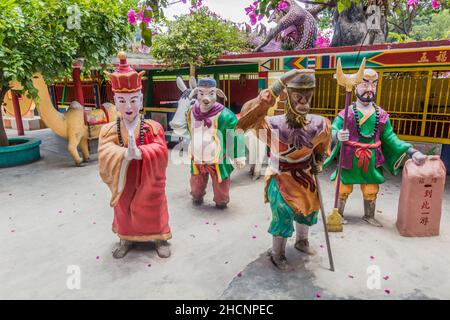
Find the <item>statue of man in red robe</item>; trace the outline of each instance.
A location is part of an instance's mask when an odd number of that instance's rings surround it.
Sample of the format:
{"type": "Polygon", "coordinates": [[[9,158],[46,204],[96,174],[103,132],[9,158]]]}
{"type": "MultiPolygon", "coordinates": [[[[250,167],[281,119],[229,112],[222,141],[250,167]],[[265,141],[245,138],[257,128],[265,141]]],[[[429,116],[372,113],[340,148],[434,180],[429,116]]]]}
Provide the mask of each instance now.
{"type": "Polygon", "coordinates": [[[99,138],[99,167],[101,179],[108,185],[112,195],[110,204],[114,209],[114,217],[112,229],[120,239],[120,245],[113,253],[113,258],[123,258],[136,242],[142,242],[155,241],[157,253],[162,259],[171,256],[167,241],[171,236],[171,232],[168,222],[168,210],[165,190],[166,176],[166,170],[168,163],[168,151],[163,127],[158,123],[152,120],[145,120],[138,112],[143,108],[142,81],[143,72],[138,73],[127,64],[125,53],[119,53],[120,65],[114,73],[107,73],[111,81],[112,89],[117,110],[121,114],[116,123],[109,123],[102,127],[99,138]]]}

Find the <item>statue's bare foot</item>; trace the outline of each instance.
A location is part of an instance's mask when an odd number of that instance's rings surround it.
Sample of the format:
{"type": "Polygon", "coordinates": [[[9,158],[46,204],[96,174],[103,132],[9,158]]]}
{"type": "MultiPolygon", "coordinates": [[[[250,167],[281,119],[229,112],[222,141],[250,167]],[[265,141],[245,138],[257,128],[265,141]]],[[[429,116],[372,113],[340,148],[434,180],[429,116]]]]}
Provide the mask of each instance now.
{"type": "Polygon", "coordinates": [[[170,257],[171,254],[168,242],[167,241],[163,241],[159,240],[155,242],[156,248],[157,253],[160,258],[166,258],[170,257]]]}
{"type": "Polygon", "coordinates": [[[133,242],[125,240],[121,240],[120,242],[120,246],[118,248],[117,247],[113,253],[113,257],[116,259],[120,259],[126,256],[127,253],[132,249],[134,245],[133,242]]]}
{"type": "Polygon", "coordinates": [[[85,167],[86,165],[86,163],[82,162],[76,163],[76,166],[79,167],[85,167]]]}

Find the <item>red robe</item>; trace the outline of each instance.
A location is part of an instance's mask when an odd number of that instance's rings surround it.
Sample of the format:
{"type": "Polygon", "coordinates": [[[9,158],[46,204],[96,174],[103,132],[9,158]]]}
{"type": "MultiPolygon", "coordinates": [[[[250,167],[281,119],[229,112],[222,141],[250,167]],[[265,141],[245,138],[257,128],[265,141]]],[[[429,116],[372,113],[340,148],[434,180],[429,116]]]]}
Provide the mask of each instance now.
{"type": "Polygon", "coordinates": [[[139,126],[135,129],[136,144],[142,153],[142,160],[135,160],[127,161],[124,157],[128,140],[127,130],[121,124],[121,130],[125,147],[120,147],[115,123],[107,124],[102,128],[99,139],[99,160],[100,176],[110,189],[112,194],[111,205],[114,209],[113,231],[122,239],[133,241],[166,240],[171,238],[171,232],[168,222],[168,216],[167,201],[165,191],[165,173],[168,163],[168,151],[163,128],[160,124],[152,120],[146,120],[144,126],[144,144],[139,146],[139,126]],[[122,180],[120,176],[121,167],[124,172],[122,180]]]}

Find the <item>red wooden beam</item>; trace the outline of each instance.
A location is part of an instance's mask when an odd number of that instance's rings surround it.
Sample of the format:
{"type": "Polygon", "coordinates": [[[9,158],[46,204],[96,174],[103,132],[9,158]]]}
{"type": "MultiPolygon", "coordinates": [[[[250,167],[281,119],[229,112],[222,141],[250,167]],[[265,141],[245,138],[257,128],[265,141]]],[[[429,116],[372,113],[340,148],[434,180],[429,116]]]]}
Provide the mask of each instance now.
{"type": "Polygon", "coordinates": [[[77,102],[79,102],[83,107],[84,105],[84,97],[81,80],[81,68],[77,67],[73,67],[73,71],[72,75],[75,87],[76,97],[77,102]]]}

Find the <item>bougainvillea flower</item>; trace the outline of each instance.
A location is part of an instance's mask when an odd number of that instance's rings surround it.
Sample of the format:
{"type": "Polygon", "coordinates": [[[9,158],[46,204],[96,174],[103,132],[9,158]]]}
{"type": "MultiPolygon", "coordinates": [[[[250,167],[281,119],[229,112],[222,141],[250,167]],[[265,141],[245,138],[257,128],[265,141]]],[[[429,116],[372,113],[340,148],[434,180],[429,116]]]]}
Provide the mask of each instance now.
{"type": "Polygon", "coordinates": [[[435,0],[433,0],[431,4],[432,8],[435,9],[439,9],[441,5],[439,1],[435,0]]]}
{"type": "Polygon", "coordinates": [[[287,8],[288,7],[288,3],[284,1],[281,1],[278,5],[278,9],[281,10],[283,10],[287,8]]]}
{"type": "Polygon", "coordinates": [[[137,21],[136,20],[136,14],[134,10],[132,9],[130,9],[127,14],[128,20],[130,24],[135,25],[136,25],[137,21]]]}
{"type": "Polygon", "coordinates": [[[411,7],[415,9],[418,4],[420,0],[407,0],[407,8],[411,7]]]}

